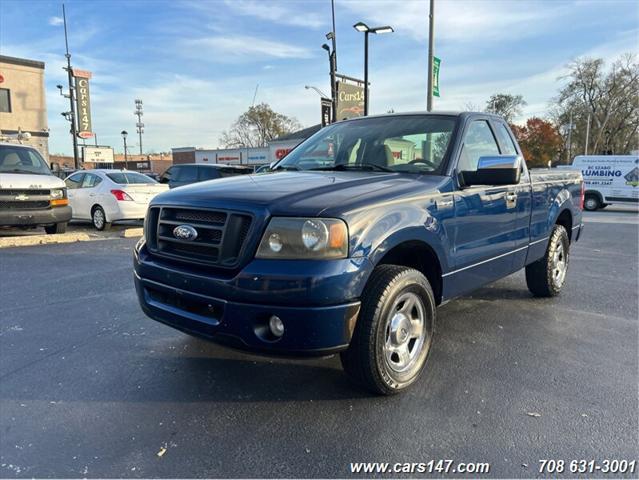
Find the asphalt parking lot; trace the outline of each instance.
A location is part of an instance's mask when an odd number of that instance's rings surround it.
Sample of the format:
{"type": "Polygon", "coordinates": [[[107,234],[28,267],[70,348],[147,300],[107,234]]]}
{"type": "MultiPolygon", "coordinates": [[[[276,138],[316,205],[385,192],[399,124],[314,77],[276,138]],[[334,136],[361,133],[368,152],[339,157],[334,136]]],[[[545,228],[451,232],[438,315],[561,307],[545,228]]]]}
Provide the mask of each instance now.
{"type": "Polygon", "coordinates": [[[581,241],[573,247],[567,287],[558,299],[532,299],[520,272],[441,308],[436,341],[423,377],[408,393],[390,398],[375,397],[352,386],[340,368],[339,359],[289,360],[255,357],[196,340],[146,318],[137,305],[132,281],[131,250],[136,240],[114,238],[107,241],[0,249],[0,477],[351,477],[349,462],[425,462],[440,459],[491,463],[490,477],[538,477],[539,459],[588,460],[620,459],[635,460],[639,457],[638,353],[638,215],[632,211],[610,209],[586,215],[587,228],[581,241]]]}

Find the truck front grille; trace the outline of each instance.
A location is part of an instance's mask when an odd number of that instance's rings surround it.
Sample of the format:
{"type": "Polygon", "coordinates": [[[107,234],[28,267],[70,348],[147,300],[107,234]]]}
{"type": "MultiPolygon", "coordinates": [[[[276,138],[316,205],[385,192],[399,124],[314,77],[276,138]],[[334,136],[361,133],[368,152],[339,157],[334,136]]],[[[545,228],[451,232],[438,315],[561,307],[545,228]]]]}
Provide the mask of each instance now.
{"type": "Polygon", "coordinates": [[[152,255],[185,262],[229,268],[237,267],[240,261],[252,222],[252,218],[249,214],[219,210],[211,210],[180,207],[152,207],[149,212],[147,222],[147,248],[152,255]],[[177,238],[174,234],[174,230],[180,225],[187,225],[195,229],[197,233],[196,238],[189,240],[177,238]]]}
{"type": "Polygon", "coordinates": [[[0,210],[29,210],[46,209],[50,207],[49,199],[50,197],[50,190],[16,189],[0,189],[0,210]]]}

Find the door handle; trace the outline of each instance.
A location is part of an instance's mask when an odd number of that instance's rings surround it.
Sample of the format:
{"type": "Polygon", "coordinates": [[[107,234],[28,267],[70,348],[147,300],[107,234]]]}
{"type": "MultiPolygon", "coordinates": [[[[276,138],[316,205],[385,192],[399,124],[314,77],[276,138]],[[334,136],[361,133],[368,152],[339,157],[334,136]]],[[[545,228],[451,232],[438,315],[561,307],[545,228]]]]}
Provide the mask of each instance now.
{"type": "Polygon", "coordinates": [[[507,192],[506,195],[506,207],[510,209],[516,207],[517,197],[517,193],[515,192],[507,192]]]}

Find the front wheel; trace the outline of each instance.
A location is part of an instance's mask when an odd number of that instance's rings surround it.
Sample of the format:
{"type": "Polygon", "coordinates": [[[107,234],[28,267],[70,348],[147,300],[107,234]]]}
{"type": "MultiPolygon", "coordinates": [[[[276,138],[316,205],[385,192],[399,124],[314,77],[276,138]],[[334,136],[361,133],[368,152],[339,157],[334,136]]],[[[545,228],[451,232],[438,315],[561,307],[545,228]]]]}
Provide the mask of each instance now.
{"type": "Polygon", "coordinates": [[[527,266],[525,271],[526,275],[526,280],[528,288],[533,295],[540,297],[552,297],[559,294],[565,282],[568,267],[570,242],[566,229],[561,225],[555,225],[551,234],[545,256],[541,259],[527,266]]]}
{"type": "Polygon", "coordinates": [[[346,372],[358,383],[376,393],[387,395],[398,393],[408,387],[416,381],[424,366],[432,343],[436,313],[436,305],[432,289],[426,277],[415,269],[392,265],[382,265],[375,268],[363,294],[361,310],[349,349],[341,353],[341,362],[346,372]]]}
{"type": "Polygon", "coordinates": [[[61,234],[66,232],[67,223],[58,223],[53,225],[47,226],[44,227],[47,234],[61,234]]]}

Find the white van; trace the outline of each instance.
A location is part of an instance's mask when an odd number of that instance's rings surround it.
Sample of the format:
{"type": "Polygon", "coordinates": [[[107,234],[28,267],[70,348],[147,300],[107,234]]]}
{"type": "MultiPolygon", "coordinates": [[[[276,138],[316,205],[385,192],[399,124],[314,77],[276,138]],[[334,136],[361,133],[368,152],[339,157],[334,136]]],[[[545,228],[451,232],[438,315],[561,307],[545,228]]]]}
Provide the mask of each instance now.
{"type": "Polygon", "coordinates": [[[596,155],[588,156],[583,155],[575,157],[572,167],[581,170],[584,179],[585,189],[585,195],[584,208],[591,211],[599,209],[611,204],[632,204],[637,205],[639,201],[639,156],[635,155],[596,155]]]}
{"type": "Polygon", "coordinates": [[[64,233],[72,212],[67,195],[67,189],[64,181],[53,175],[45,161],[36,149],[25,145],[0,142],[0,227],[34,227],[43,226],[48,234],[64,233]]]}

